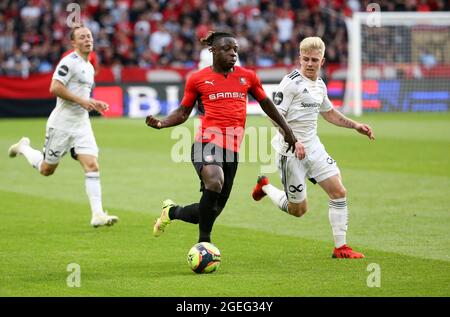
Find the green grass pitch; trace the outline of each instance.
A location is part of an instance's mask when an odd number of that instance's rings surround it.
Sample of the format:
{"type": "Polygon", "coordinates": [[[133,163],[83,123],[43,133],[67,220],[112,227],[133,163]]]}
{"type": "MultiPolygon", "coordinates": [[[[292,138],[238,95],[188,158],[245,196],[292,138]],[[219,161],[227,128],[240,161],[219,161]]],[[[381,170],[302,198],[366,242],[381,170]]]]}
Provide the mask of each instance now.
{"type": "MultiPolygon", "coordinates": [[[[0,296],[332,296],[450,296],[450,117],[449,113],[429,114],[366,114],[361,120],[373,126],[377,139],[374,143],[353,131],[333,126],[321,120],[319,124],[319,134],[328,151],[338,162],[348,194],[350,221],[348,236],[348,244],[367,255],[363,260],[331,260],[333,244],[328,217],[327,196],[317,185],[308,184],[309,211],[302,219],[289,216],[276,209],[267,197],[256,204],[249,195],[261,167],[259,162],[246,162],[240,164],[229,203],[214,225],[213,241],[222,252],[222,263],[218,271],[208,275],[197,275],[189,270],[186,259],[187,252],[197,239],[197,226],[174,221],[160,238],[152,238],[152,223],[160,212],[161,200],[171,198],[182,205],[198,201],[200,196],[198,179],[190,162],[176,163],[171,160],[171,148],[178,141],[171,138],[171,129],[157,131],[146,127],[143,120],[119,119],[93,119],[92,123],[100,149],[100,164],[104,206],[110,213],[120,216],[120,223],[114,227],[94,229],[89,226],[90,212],[85,190],[83,173],[77,162],[66,156],[53,176],[46,178],[39,175],[22,157],[11,159],[7,157],[7,148],[24,135],[29,136],[35,148],[42,149],[46,119],[14,120],[0,120],[0,176],[0,296]],[[71,262],[80,265],[81,287],[67,287],[67,267],[71,262]],[[380,287],[368,287],[367,282],[372,262],[380,267],[380,287]]],[[[247,127],[262,127],[270,125],[265,117],[248,117],[247,127]]],[[[280,186],[278,173],[268,173],[273,184],[280,186]]],[[[192,133],[193,119],[183,125],[192,133]]]]}

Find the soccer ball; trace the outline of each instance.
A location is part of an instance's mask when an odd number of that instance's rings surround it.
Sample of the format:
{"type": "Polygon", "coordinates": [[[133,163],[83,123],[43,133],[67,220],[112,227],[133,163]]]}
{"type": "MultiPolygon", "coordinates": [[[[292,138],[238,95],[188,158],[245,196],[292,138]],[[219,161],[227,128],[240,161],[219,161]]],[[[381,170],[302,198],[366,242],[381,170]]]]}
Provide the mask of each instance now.
{"type": "Polygon", "coordinates": [[[203,242],[194,245],[189,251],[187,257],[188,263],[191,269],[196,273],[211,273],[217,270],[220,265],[221,257],[219,249],[211,243],[203,242]]]}

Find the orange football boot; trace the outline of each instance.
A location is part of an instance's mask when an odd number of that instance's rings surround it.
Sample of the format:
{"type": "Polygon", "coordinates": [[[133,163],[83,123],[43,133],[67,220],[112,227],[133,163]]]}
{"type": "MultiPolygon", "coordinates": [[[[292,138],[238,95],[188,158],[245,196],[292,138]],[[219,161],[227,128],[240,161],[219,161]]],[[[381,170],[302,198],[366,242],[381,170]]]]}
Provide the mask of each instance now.
{"type": "Polygon", "coordinates": [[[332,258],[351,258],[349,259],[363,258],[365,257],[364,254],[351,250],[353,249],[345,244],[344,245],[338,248],[334,248],[332,256],[332,258]]]}
{"type": "Polygon", "coordinates": [[[267,176],[262,175],[258,177],[257,182],[257,183],[253,189],[252,194],[253,199],[256,201],[258,201],[262,199],[266,194],[262,189],[262,187],[268,184],[269,184],[269,180],[267,176]]]}

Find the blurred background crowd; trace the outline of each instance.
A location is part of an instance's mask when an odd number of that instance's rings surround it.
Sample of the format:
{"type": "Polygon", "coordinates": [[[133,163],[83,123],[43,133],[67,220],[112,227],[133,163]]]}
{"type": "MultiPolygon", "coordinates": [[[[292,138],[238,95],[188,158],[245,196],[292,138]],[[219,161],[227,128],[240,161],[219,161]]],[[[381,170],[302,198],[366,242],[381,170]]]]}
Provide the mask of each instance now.
{"type": "MultiPolygon", "coordinates": [[[[170,67],[193,68],[197,66],[202,48],[199,39],[205,36],[209,30],[232,32],[238,40],[241,66],[258,67],[295,64],[298,54],[298,42],[306,36],[322,36],[327,45],[326,56],[328,62],[347,64],[347,34],[344,18],[357,11],[365,11],[370,0],[207,0],[203,1],[195,0],[86,0],[77,2],[81,8],[81,22],[90,28],[95,40],[95,49],[101,66],[109,66],[170,67]]],[[[0,75],[27,77],[31,73],[46,73],[51,71],[64,52],[71,48],[68,34],[67,17],[71,12],[66,11],[67,6],[75,1],[27,0],[0,0],[0,75]]],[[[448,0],[377,0],[382,11],[449,11],[450,7],[448,0]]]]}

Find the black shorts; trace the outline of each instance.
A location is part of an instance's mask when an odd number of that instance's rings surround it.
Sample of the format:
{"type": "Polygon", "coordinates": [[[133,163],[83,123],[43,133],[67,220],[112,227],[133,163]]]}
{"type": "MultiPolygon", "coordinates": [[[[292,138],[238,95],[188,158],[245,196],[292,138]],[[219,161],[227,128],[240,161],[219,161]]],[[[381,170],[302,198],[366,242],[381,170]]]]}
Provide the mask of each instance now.
{"type": "Polygon", "coordinates": [[[191,152],[191,160],[198,175],[201,182],[200,187],[200,191],[204,191],[204,184],[201,177],[201,172],[204,165],[216,165],[222,168],[224,175],[224,183],[219,197],[218,204],[220,207],[224,207],[230,195],[232,189],[234,178],[236,174],[238,166],[239,157],[237,152],[224,149],[212,143],[204,143],[196,142],[192,145],[191,152]]]}

